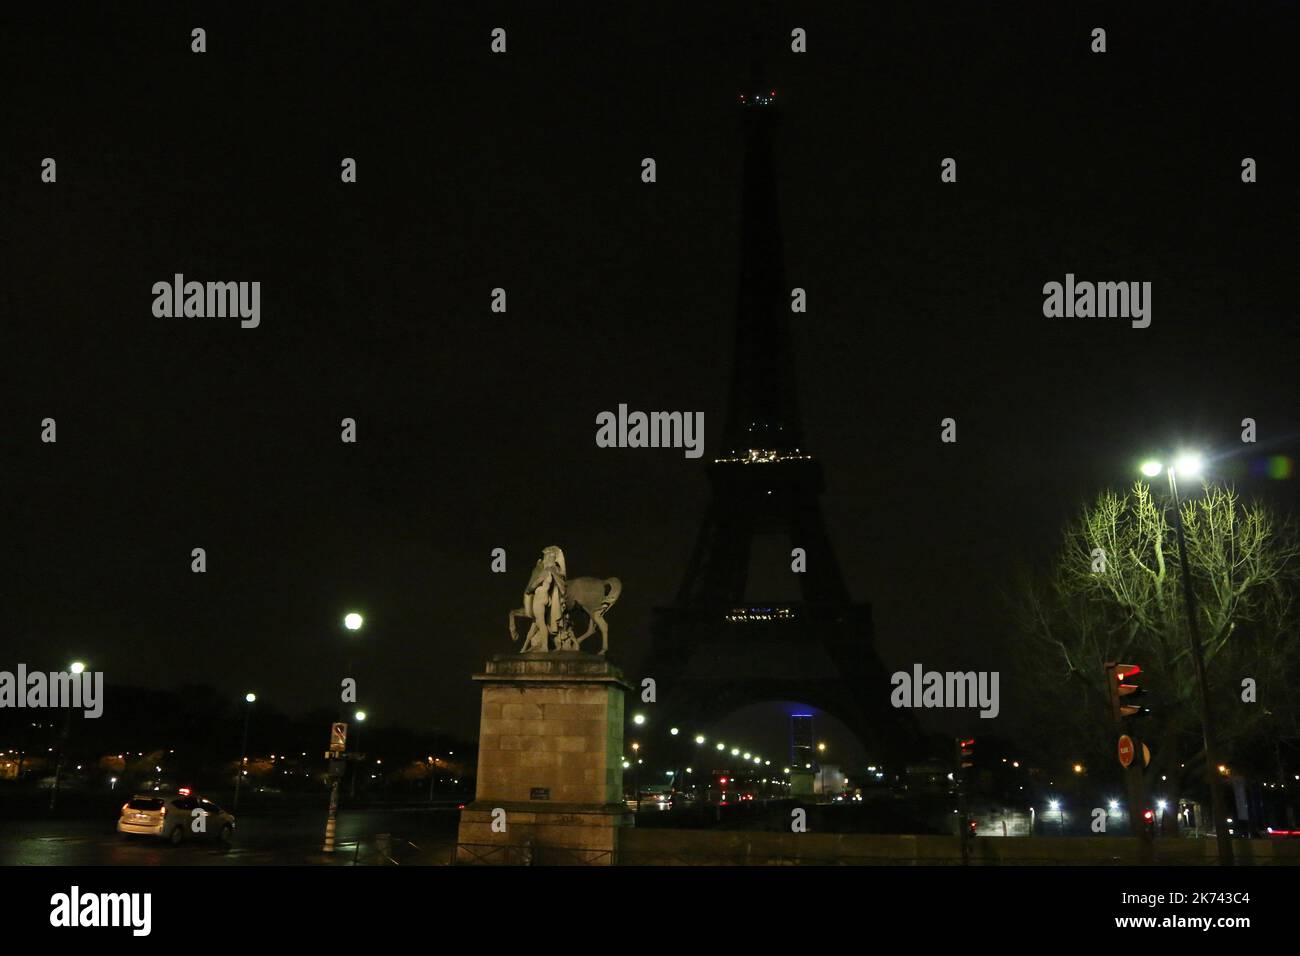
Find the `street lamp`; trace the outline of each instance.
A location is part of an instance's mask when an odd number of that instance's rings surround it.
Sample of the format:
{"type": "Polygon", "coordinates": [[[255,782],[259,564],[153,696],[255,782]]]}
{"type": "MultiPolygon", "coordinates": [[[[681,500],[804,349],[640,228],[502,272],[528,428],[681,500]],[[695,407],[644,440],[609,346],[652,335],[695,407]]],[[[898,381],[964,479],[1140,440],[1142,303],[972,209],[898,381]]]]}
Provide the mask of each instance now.
{"type": "Polygon", "coordinates": [[[357,777],[362,770],[361,764],[363,759],[360,747],[360,732],[361,726],[367,718],[365,710],[357,710],[354,715],[355,728],[353,740],[357,753],[357,758],[354,765],[349,788],[350,798],[355,797],[355,786],[357,777]]]}
{"type": "MultiPolygon", "coordinates": [[[[346,768],[346,763],[340,764],[336,761],[348,761],[347,751],[336,752],[331,748],[330,755],[330,798],[323,851],[329,853],[334,851],[336,820],[341,777],[346,768]]],[[[350,632],[358,632],[364,624],[364,616],[354,610],[345,614],[342,622],[345,629],[350,632]]],[[[345,681],[353,678],[353,662],[351,656],[351,641],[345,641],[343,648],[346,666],[343,677],[345,681]]],[[[340,694],[337,713],[339,723],[344,723],[344,695],[340,694]]],[[[352,776],[351,788],[353,795],[355,791],[355,771],[352,776]]],[[[359,712],[358,719],[364,719],[359,712]]]]}
{"type": "MultiPolygon", "coordinates": [[[[60,737],[58,753],[53,784],[51,791],[50,807],[51,811],[55,808],[61,777],[61,770],[71,729],[71,722],[72,710],[69,706],[65,711],[63,727],[60,737]]],[[[85,670],[85,664],[80,661],[74,661],[69,665],[69,670],[73,675],[80,676],[85,670]]],[[[19,767],[21,771],[21,760],[19,767]]]]}
{"type": "Polygon", "coordinates": [[[232,809],[232,812],[237,812],[244,769],[246,761],[247,745],[252,706],[256,699],[256,693],[249,692],[245,696],[246,705],[239,764],[238,762],[237,770],[236,785],[232,809]]]}
{"type": "MultiPolygon", "coordinates": [[[[1216,755],[1217,751],[1201,641],[1192,586],[1177,480],[1177,475],[1193,478],[1201,474],[1203,462],[1198,454],[1184,452],[1166,469],[1172,500],[1188,628],[1189,647],[1199,694],[1205,756],[1206,778],[1210,791],[1212,810],[1215,822],[1216,840],[1220,865],[1233,865],[1233,851],[1226,823],[1226,811],[1221,787],[1215,777],[1216,755]]],[[[1148,461],[1142,467],[1142,473],[1150,478],[1158,477],[1163,466],[1159,461],[1148,461]]]]}

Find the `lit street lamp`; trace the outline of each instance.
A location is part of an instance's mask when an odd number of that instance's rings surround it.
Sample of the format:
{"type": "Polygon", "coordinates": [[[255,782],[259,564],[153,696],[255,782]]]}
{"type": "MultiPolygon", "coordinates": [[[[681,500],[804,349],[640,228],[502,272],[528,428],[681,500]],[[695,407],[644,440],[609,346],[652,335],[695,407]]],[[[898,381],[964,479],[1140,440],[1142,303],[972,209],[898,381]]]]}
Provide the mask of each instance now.
{"type": "Polygon", "coordinates": [[[357,710],[354,715],[353,736],[353,742],[358,756],[354,763],[350,786],[350,797],[355,797],[355,786],[357,777],[362,771],[363,758],[361,754],[360,743],[360,734],[361,726],[367,718],[365,710],[357,710]]]}
{"type": "Polygon", "coordinates": [[[242,779],[247,758],[247,745],[252,706],[256,699],[256,695],[250,691],[245,696],[246,705],[244,719],[243,731],[239,762],[237,768],[236,785],[232,809],[232,813],[237,812],[238,808],[242,779]]]}
{"type": "MultiPolygon", "coordinates": [[[[55,808],[61,777],[61,772],[68,740],[70,735],[72,710],[69,706],[65,711],[64,721],[59,743],[59,751],[57,756],[53,786],[51,790],[50,810],[55,808]]],[[[73,661],[68,668],[72,675],[79,676],[85,671],[85,663],[78,661],[73,661]]]]}
{"type": "Polygon", "coordinates": [[[1159,461],[1148,461],[1141,466],[1142,473],[1149,478],[1157,477],[1163,469],[1167,472],[1172,501],[1188,628],[1189,647],[1199,695],[1205,757],[1206,779],[1209,786],[1219,860],[1221,865],[1229,866],[1233,865],[1233,851],[1227,827],[1226,812],[1221,786],[1215,775],[1216,759],[1215,737],[1194,595],[1192,587],[1177,479],[1178,472],[1191,479],[1201,474],[1202,462],[1198,455],[1184,454],[1166,469],[1159,461]]]}
{"type": "MultiPolygon", "coordinates": [[[[329,853],[333,853],[334,849],[340,777],[347,765],[336,762],[346,760],[347,756],[346,752],[336,753],[331,749],[330,772],[331,788],[323,851],[329,853]]],[[[364,618],[360,613],[353,611],[344,615],[343,624],[347,631],[358,632],[364,624],[364,618]]],[[[346,642],[347,654],[347,664],[344,679],[352,677],[353,666],[350,654],[351,642],[346,642]]],[[[344,721],[344,702],[341,694],[337,712],[339,723],[344,721]]],[[[352,782],[353,793],[355,788],[355,771],[352,782]]],[[[359,711],[358,718],[363,720],[363,714],[359,711]]]]}

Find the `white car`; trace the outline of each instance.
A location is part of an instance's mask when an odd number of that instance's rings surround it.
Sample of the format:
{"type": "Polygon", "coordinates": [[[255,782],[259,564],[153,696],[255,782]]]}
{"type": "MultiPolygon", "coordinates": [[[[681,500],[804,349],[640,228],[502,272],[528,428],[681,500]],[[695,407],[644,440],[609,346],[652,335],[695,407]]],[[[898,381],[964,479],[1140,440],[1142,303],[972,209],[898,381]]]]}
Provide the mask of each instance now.
{"type": "Polygon", "coordinates": [[[183,788],[176,795],[138,794],[123,805],[116,829],[123,836],[148,836],[162,839],[175,846],[191,838],[209,838],[228,844],[232,841],[235,824],[234,817],[214,803],[183,788]]]}

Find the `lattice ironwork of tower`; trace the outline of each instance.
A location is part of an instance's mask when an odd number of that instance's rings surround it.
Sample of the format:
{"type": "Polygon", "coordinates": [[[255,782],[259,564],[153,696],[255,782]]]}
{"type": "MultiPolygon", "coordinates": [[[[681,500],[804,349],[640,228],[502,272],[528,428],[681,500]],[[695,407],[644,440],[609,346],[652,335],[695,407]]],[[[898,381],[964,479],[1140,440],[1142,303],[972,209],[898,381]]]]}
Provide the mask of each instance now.
{"type": "Polygon", "coordinates": [[[805,448],[791,350],[791,291],[785,282],[773,144],[779,116],[779,91],[764,83],[758,70],[738,99],[745,144],[742,184],[741,248],[733,367],[722,449],[708,467],[712,496],[674,606],[654,610],[652,648],[642,674],[655,679],[660,707],[690,734],[744,705],[769,700],[794,700],[820,708],[844,722],[871,754],[902,755],[912,736],[910,716],[889,707],[890,680],[875,652],[870,605],[851,602],[826,527],[819,499],[825,487],[820,462],[805,448]],[[792,571],[793,548],[805,551],[806,571],[792,571]]]}

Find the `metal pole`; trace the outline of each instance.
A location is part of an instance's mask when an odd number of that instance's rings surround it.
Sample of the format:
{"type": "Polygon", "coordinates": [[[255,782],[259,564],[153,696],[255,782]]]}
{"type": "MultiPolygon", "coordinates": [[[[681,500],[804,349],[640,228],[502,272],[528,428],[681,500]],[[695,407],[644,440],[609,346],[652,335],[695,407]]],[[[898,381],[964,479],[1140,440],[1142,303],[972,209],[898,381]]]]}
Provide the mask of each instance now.
{"type": "Polygon", "coordinates": [[[65,713],[65,718],[59,741],[59,747],[49,809],[55,809],[67,742],[70,733],[71,719],[71,711],[69,708],[65,713]]]}
{"type": "Polygon", "coordinates": [[[339,776],[333,775],[328,814],[323,848],[323,852],[334,853],[339,790],[339,776]]]}
{"type": "Polygon", "coordinates": [[[1226,812],[1221,787],[1217,779],[1216,749],[1211,709],[1190,573],[1186,542],[1181,514],[1181,504],[1174,471],[1171,467],[1168,472],[1173,503],[1187,617],[1190,651],[1198,687],[1203,733],[1207,782],[1209,787],[1216,832],[1216,840],[1220,865],[1233,866],[1233,850],[1227,828],[1226,812]]]}
{"type": "Polygon", "coordinates": [[[350,799],[355,798],[356,792],[356,780],[358,773],[362,770],[361,765],[362,761],[359,741],[361,725],[362,721],[355,721],[355,729],[353,738],[353,742],[356,747],[357,758],[351,761],[350,799]]]}
{"type": "Polygon", "coordinates": [[[1153,834],[1146,828],[1144,815],[1148,801],[1145,778],[1144,744],[1136,727],[1124,727],[1119,690],[1120,681],[1116,662],[1108,662],[1104,666],[1114,727],[1117,734],[1129,736],[1133,749],[1133,759],[1123,773],[1129,809],[1128,814],[1130,836],[1137,838],[1139,865],[1154,865],[1154,853],[1153,834]]]}

